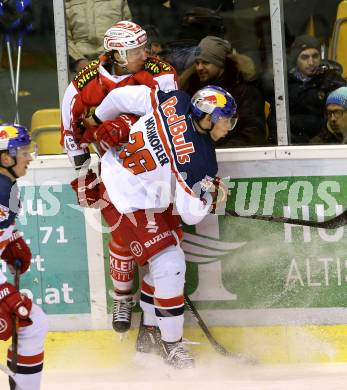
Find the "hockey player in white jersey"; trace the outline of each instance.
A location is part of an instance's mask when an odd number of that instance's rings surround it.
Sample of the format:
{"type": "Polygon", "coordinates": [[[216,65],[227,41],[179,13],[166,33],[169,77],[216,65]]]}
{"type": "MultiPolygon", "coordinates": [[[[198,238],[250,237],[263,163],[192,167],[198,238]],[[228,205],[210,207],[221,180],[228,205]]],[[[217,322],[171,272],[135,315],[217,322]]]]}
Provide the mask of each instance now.
{"type": "Polygon", "coordinates": [[[149,272],[143,279],[140,304],[144,312],[144,328],[136,346],[139,351],[148,352],[151,348],[142,343],[143,339],[152,340],[154,345],[159,341],[160,349],[165,361],[177,368],[189,368],[194,366],[193,358],[182,344],[184,313],[185,258],[176,234],[167,223],[164,214],[169,205],[173,203],[175,212],[180,215],[186,224],[197,224],[216,207],[216,203],[226,199],[225,189],[222,198],[218,195],[217,164],[214,142],[225,136],[235,126],[237,119],[235,101],[229,93],[220,87],[208,86],[200,90],[191,98],[181,90],[166,93],[143,86],[129,86],[112,91],[96,110],[94,116],[99,122],[113,118],[124,112],[131,112],[143,116],[132,126],[129,137],[129,141],[119,154],[111,149],[103,156],[101,166],[101,176],[109,198],[119,214],[119,221],[117,232],[140,266],[149,263],[149,272]]]}
{"type": "MultiPolygon", "coordinates": [[[[19,212],[20,208],[19,194],[16,179],[25,175],[29,164],[32,160],[31,149],[31,141],[26,129],[18,124],[2,124],[0,128],[0,256],[12,271],[15,261],[19,261],[21,274],[26,272],[30,265],[31,259],[31,251],[15,227],[15,219],[19,212]]],[[[42,310],[27,297],[16,290],[14,285],[7,281],[6,277],[0,270],[0,340],[7,340],[12,336],[13,326],[13,316],[17,318],[18,346],[17,367],[15,377],[15,384],[11,379],[10,384],[11,390],[39,390],[44,358],[44,341],[48,328],[46,317],[42,310]]],[[[8,366],[11,367],[12,351],[8,349],[8,366]]]]}
{"type": "MultiPolygon", "coordinates": [[[[87,145],[92,142],[101,154],[107,149],[109,145],[118,144],[128,140],[129,127],[137,118],[132,115],[125,115],[112,121],[106,122],[99,129],[97,138],[90,139],[84,131],[83,124],[84,118],[91,114],[95,108],[111,90],[126,85],[135,85],[142,84],[152,87],[157,86],[164,91],[177,89],[177,77],[175,69],[165,61],[147,56],[145,48],[147,41],[147,35],[145,30],[135,23],[128,21],[120,21],[106,31],[104,37],[104,44],[105,54],[93,61],[78,73],[66,90],[63,98],[62,109],[61,143],[64,147],[71,161],[77,170],[88,165],[90,155],[87,145]]],[[[128,251],[123,252],[116,241],[111,238],[109,244],[110,273],[114,288],[110,292],[114,300],[112,324],[116,332],[124,332],[130,329],[132,301],[131,292],[134,274],[132,254],[128,251]]],[[[95,207],[100,204],[99,186],[96,174],[90,169],[80,173],[79,178],[74,180],[71,185],[77,196],[79,204],[84,207],[95,207]]],[[[100,208],[107,223],[113,219],[109,208],[100,208]]]]}

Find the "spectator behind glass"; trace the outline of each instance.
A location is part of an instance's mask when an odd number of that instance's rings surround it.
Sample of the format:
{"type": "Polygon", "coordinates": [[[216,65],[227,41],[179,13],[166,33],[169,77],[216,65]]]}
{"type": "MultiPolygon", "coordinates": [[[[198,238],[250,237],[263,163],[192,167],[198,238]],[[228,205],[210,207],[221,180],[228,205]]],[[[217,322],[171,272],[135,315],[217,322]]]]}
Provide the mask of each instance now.
{"type": "Polygon", "coordinates": [[[318,136],[314,137],[310,142],[312,144],[328,144],[326,143],[334,144],[338,143],[347,144],[347,87],[340,87],[329,94],[326,103],[326,116],[327,120],[326,125],[318,136]]]}
{"type": "MultiPolygon", "coordinates": [[[[322,66],[321,62],[320,47],[319,41],[315,38],[308,35],[303,35],[296,38],[291,48],[288,58],[288,92],[290,119],[290,136],[292,144],[306,144],[315,136],[319,133],[324,124],[324,119],[325,101],[328,94],[338,87],[346,85],[346,81],[342,77],[336,67],[327,63],[327,66],[322,66]]],[[[274,98],[272,98],[270,113],[268,120],[271,142],[277,143],[276,126],[276,116],[275,111],[274,98]]]]}
{"type": "Polygon", "coordinates": [[[178,22],[170,33],[170,39],[168,39],[166,47],[166,58],[176,69],[179,74],[193,64],[195,57],[195,51],[200,41],[207,36],[213,36],[224,37],[224,23],[222,18],[217,11],[209,8],[185,6],[185,13],[177,18],[178,22]]]}
{"type": "Polygon", "coordinates": [[[208,36],[200,41],[195,59],[195,63],[181,75],[181,87],[191,95],[204,86],[211,84],[219,86],[225,89],[232,94],[236,101],[239,118],[237,124],[232,132],[225,138],[215,143],[219,147],[247,146],[264,145],[266,142],[264,108],[264,101],[262,96],[255,83],[256,70],[253,62],[249,57],[239,54],[232,54],[230,50],[230,45],[228,41],[218,37],[212,36],[208,36]]]}
{"type": "Polygon", "coordinates": [[[150,25],[155,27],[159,33],[161,39],[167,41],[165,40],[171,39],[173,31],[177,25],[177,18],[173,11],[171,7],[170,1],[164,0],[148,0],[144,1],[134,0],[128,0],[128,4],[133,18],[133,21],[142,26],[148,26],[150,25]]]}
{"type": "Polygon", "coordinates": [[[70,64],[70,71],[77,72],[94,59],[104,52],[103,41],[104,34],[107,29],[121,20],[131,20],[131,14],[126,0],[111,0],[107,1],[95,0],[87,0],[83,1],[77,0],[65,0],[66,12],[69,60],[70,64]]]}
{"type": "Polygon", "coordinates": [[[146,51],[149,56],[154,57],[159,59],[163,59],[163,55],[165,54],[165,44],[157,28],[153,25],[147,25],[143,26],[143,28],[146,32],[147,34],[147,38],[146,51]]]}

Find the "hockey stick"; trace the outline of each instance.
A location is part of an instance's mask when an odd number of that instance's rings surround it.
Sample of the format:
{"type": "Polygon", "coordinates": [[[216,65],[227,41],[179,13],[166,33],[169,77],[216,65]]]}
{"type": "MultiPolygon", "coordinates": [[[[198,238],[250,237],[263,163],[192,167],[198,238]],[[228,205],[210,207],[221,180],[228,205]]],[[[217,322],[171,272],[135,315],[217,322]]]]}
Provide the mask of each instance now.
{"type": "Polygon", "coordinates": [[[270,215],[260,215],[256,214],[250,215],[242,215],[238,214],[235,210],[229,210],[225,209],[225,215],[227,216],[243,218],[257,220],[267,221],[288,224],[298,225],[312,227],[316,228],[335,229],[343,226],[347,224],[347,209],[341,214],[329,220],[320,222],[317,221],[313,221],[298,219],[283,217],[278,217],[270,215]]]}
{"type": "Polygon", "coordinates": [[[4,372],[9,378],[10,385],[10,389],[12,390],[13,389],[18,390],[22,390],[22,388],[16,383],[15,374],[6,366],[2,364],[0,364],[0,371],[4,372]]]}
{"type": "MultiPolygon", "coordinates": [[[[18,349],[18,317],[15,315],[13,315],[12,343],[11,345],[12,357],[10,366],[11,370],[15,375],[17,371],[18,349]]],[[[16,291],[19,291],[20,283],[20,276],[21,260],[16,259],[14,263],[14,268],[15,272],[14,279],[14,283],[16,291]]],[[[13,376],[9,376],[10,386],[11,390],[16,388],[16,383],[13,376]]]]}
{"type": "Polygon", "coordinates": [[[15,374],[6,366],[2,364],[0,364],[0,371],[4,372],[4,373],[10,377],[13,381],[15,384],[15,374]]]}
{"type": "Polygon", "coordinates": [[[219,354],[233,358],[237,360],[242,363],[251,364],[253,365],[257,363],[256,359],[247,356],[243,354],[238,353],[229,351],[218,342],[211,333],[207,326],[201,317],[199,313],[187,294],[184,294],[184,299],[186,304],[188,308],[192,313],[198,324],[208,340],[212,346],[219,354]]]}

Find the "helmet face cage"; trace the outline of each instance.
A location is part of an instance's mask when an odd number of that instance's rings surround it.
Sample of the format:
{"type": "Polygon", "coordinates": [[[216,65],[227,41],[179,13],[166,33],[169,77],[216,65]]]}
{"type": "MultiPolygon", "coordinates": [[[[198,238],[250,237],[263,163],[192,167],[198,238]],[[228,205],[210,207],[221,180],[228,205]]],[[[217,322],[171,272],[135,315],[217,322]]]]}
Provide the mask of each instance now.
{"type": "Polygon", "coordinates": [[[211,115],[212,123],[215,125],[220,118],[228,118],[232,119],[231,124],[233,129],[237,122],[237,106],[235,100],[231,95],[231,94],[224,89],[218,86],[209,85],[201,89],[195,93],[191,100],[192,115],[198,119],[202,118],[205,113],[211,115]]]}
{"type": "Polygon", "coordinates": [[[135,23],[128,21],[121,21],[116,24],[107,30],[104,36],[104,48],[106,52],[117,51],[120,55],[123,61],[123,65],[127,65],[127,50],[137,48],[143,46],[147,43],[147,34],[140,26],[135,23]]]}
{"type": "Polygon", "coordinates": [[[0,151],[8,151],[12,157],[16,157],[17,153],[17,150],[23,147],[31,144],[31,139],[26,128],[20,125],[11,123],[7,123],[0,125],[0,151]]]}

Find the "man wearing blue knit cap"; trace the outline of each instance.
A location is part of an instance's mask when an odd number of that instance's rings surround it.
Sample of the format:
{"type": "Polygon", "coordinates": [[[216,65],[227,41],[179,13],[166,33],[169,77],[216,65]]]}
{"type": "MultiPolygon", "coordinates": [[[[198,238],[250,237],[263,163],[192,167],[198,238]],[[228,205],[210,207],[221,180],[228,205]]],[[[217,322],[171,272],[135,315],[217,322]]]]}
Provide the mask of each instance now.
{"type": "Polygon", "coordinates": [[[313,138],[310,143],[338,143],[347,144],[347,87],[340,87],[331,92],[328,96],[326,102],[326,115],[327,119],[326,126],[318,136],[313,138]]]}

